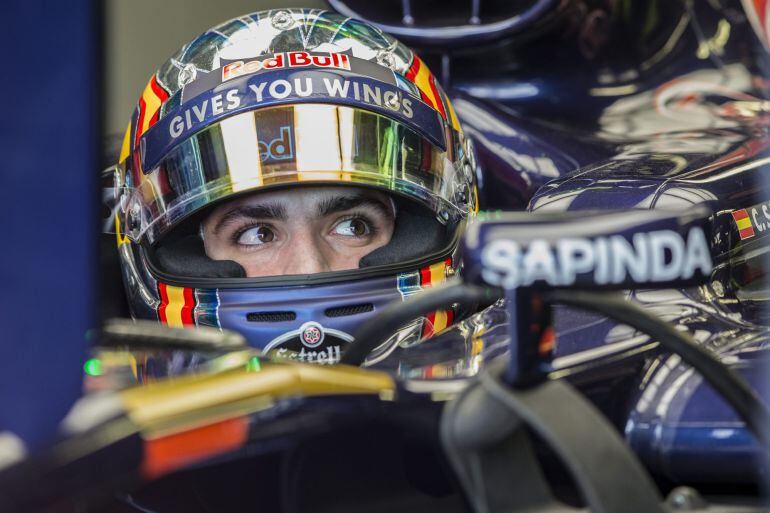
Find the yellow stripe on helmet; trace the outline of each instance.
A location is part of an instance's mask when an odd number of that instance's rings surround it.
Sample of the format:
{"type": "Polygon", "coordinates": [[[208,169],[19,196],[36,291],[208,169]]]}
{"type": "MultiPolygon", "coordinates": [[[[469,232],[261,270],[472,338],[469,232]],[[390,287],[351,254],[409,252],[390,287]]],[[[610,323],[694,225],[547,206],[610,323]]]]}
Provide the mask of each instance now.
{"type": "Polygon", "coordinates": [[[174,327],[185,327],[182,318],[182,310],[185,306],[184,289],[185,288],[167,285],[166,289],[168,297],[168,303],[165,310],[168,325],[174,327]]]}

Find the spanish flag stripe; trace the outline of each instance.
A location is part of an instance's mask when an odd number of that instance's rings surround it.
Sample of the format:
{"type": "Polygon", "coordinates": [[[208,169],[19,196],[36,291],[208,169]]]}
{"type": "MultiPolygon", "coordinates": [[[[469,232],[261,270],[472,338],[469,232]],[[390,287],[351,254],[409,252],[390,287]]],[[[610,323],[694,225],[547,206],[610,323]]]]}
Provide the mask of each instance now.
{"type": "Polygon", "coordinates": [[[412,63],[410,67],[407,71],[406,76],[407,79],[414,83],[415,79],[420,67],[420,59],[415,55],[413,59],[412,63]]]}
{"type": "Polygon", "coordinates": [[[431,285],[431,276],[430,267],[425,267],[420,269],[421,285],[422,287],[426,287],[431,285]]]}
{"type": "Polygon", "coordinates": [[[446,273],[447,261],[444,261],[437,263],[430,266],[431,276],[431,284],[437,284],[445,281],[446,273]]]}
{"type": "Polygon", "coordinates": [[[150,86],[153,92],[162,104],[169,97],[168,93],[163,89],[157,81],[156,76],[153,76],[150,82],[150,86]]]}
{"type": "MultiPolygon", "coordinates": [[[[141,183],[142,178],[142,174],[139,156],[139,152],[134,152],[133,155],[128,156],[132,159],[131,171],[136,184],[141,183]]],[[[141,109],[137,106],[131,118],[131,133],[134,138],[134,146],[129,148],[129,152],[137,147],[138,139],[136,136],[138,130],[140,113],[141,113],[141,109]]]]}
{"type": "Polygon", "coordinates": [[[155,124],[159,120],[160,108],[164,102],[168,99],[169,95],[158,83],[156,78],[154,75],[150,83],[153,92],[159,101],[158,107],[155,112],[152,116],[149,123],[148,128],[155,124]]]}
{"type": "Polygon", "coordinates": [[[743,230],[752,227],[750,220],[748,218],[744,218],[736,221],[737,226],[739,230],[743,230]]]}
{"type": "Polygon", "coordinates": [[[167,285],[166,287],[168,298],[168,304],[165,311],[168,326],[179,327],[183,327],[185,324],[183,319],[182,312],[185,307],[185,297],[184,288],[167,285]]]}
{"type": "Polygon", "coordinates": [[[435,84],[435,76],[431,74],[428,77],[428,81],[436,106],[441,114],[442,118],[446,120],[447,118],[446,112],[443,103],[441,96],[435,84]]]}
{"type": "Polygon", "coordinates": [[[139,140],[143,132],[142,132],[141,128],[144,124],[144,119],[146,111],[146,103],[143,96],[139,100],[138,113],[137,122],[135,128],[134,145],[134,149],[138,148],[139,144],[139,140]]]}
{"type": "Polygon", "coordinates": [[[429,78],[430,72],[422,62],[415,78],[415,83],[420,90],[424,101],[430,105],[435,109],[438,109],[432,97],[432,92],[430,89],[429,78]]]}
{"type": "Polygon", "coordinates": [[[448,325],[448,318],[447,314],[445,310],[437,310],[434,314],[434,333],[438,333],[444,330],[448,325]]]}
{"type": "Polygon", "coordinates": [[[412,64],[406,74],[406,78],[413,82],[420,91],[422,100],[427,104],[431,106],[439,112],[444,120],[447,119],[442,102],[437,89],[435,85],[433,76],[428,68],[417,55],[414,55],[412,64]]]}
{"type": "Polygon", "coordinates": [[[436,89],[435,84],[431,83],[433,76],[427,66],[422,62],[415,83],[425,96],[427,96],[427,103],[437,110],[438,110],[444,120],[446,120],[446,116],[440,98],[436,89]]]}
{"type": "Polygon", "coordinates": [[[152,84],[154,80],[154,76],[148,84],[142,96],[145,106],[146,111],[144,112],[143,121],[140,125],[140,137],[148,130],[151,125],[151,121],[159,110],[162,102],[153,89],[152,84]]]}
{"type": "Polygon", "coordinates": [[[406,77],[409,81],[414,82],[414,79],[417,75],[417,71],[420,67],[420,62],[416,55],[412,60],[412,64],[406,72],[406,77]]]}
{"type": "Polygon", "coordinates": [[[736,224],[739,234],[740,239],[742,240],[753,237],[755,234],[750,218],[746,209],[742,209],[731,212],[736,224]]]}
{"type": "Polygon", "coordinates": [[[168,95],[157,82],[154,74],[144,90],[142,96],[139,101],[139,118],[137,124],[134,146],[137,146],[142,135],[157,121],[159,111],[163,101],[168,98],[168,95]]]}
{"type": "Polygon", "coordinates": [[[433,336],[435,332],[434,328],[435,322],[435,312],[426,315],[426,320],[423,325],[423,329],[422,338],[429,338],[433,336]]]}
{"type": "MultiPolygon", "coordinates": [[[[429,338],[452,324],[454,316],[454,312],[451,309],[447,310],[440,310],[433,312],[426,316],[426,321],[424,322],[422,334],[423,338],[429,338]]],[[[440,284],[446,280],[446,268],[451,265],[451,258],[448,258],[443,261],[420,269],[421,286],[425,288],[440,284]]]]}
{"type": "Polygon", "coordinates": [[[732,213],[733,216],[736,221],[743,219],[748,219],[748,214],[746,210],[744,209],[739,209],[741,210],[737,210],[732,213]]]}
{"type": "Polygon", "coordinates": [[[451,121],[451,124],[454,130],[455,130],[461,134],[463,133],[462,128],[459,122],[459,120],[453,107],[450,101],[447,101],[447,109],[449,112],[449,117],[451,121]]]}
{"type": "Polygon", "coordinates": [[[158,313],[159,321],[163,324],[167,324],[166,310],[168,303],[168,296],[165,283],[159,283],[159,287],[160,303],[158,309],[158,313]]]}
{"type": "Polygon", "coordinates": [[[184,301],[184,305],[181,310],[181,315],[182,321],[184,325],[194,325],[194,321],[193,314],[196,303],[193,289],[189,288],[184,288],[183,291],[184,301]]]}
{"type": "MultiPolygon", "coordinates": [[[[423,323],[422,338],[430,338],[433,334],[433,324],[435,320],[435,313],[429,313],[426,317],[423,323]]],[[[420,283],[423,288],[431,286],[431,275],[430,266],[427,266],[420,269],[420,283]]]]}

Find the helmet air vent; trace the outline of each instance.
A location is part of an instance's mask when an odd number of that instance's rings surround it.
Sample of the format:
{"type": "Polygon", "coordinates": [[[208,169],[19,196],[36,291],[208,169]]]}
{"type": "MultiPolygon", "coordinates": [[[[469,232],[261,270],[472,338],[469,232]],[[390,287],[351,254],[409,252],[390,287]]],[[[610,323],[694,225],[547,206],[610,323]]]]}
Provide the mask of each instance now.
{"type": "Polygon", "coordinates": [[[252,322],[279,322],[294,321],[297,317],[295,312],[291,311],[275,311],[271,312],[254,312],[246,314],[247,321],[252,322]]]}
{"type": "Polygon", "coordinates": [[[364,304],[348,305],[326,309],[324,313],[328,317],[341,317],[360,314],[373,311],[375,306],[371,303],[366,303],[364,304]]]}

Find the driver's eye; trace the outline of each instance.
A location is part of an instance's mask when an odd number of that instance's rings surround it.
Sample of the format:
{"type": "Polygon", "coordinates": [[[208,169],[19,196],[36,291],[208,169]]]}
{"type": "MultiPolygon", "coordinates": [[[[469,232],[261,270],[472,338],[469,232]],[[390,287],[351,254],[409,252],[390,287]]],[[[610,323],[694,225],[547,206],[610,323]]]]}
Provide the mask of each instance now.
{"type": "Polygon", "coordinates": [[[368,223],[364,220],[360,218],[354,218],[352,219],[344,220],[336,225],[334,229],[334,233],[341,235],[356,237],[361,237],[371,233],[371,229],[368,223]]]}
{"type": "Polygon", "coordinates": [[[275,234],[271,228],[267,226],[254,226],[242,232],[239,236],[237,240],[238,243],[244,245],[258,245],[268,243],[274,240],[275,234]]]}

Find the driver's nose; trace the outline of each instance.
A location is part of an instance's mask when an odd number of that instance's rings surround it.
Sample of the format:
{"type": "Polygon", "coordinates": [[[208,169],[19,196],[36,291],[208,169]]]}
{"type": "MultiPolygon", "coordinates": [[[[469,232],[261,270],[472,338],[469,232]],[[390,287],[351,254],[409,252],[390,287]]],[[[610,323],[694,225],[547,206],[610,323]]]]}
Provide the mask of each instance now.
{"type": "Polygon", "coordinates": [[[284,249],[278,257],[280,260],[279,265],[282,270],[282,274],[288,275],[301,274],[312,274],[331,271],[332,267],[328,259],[324,256],[323,251],[319,244],[315,241],[313,237],[297,237],[284,249]]]}

